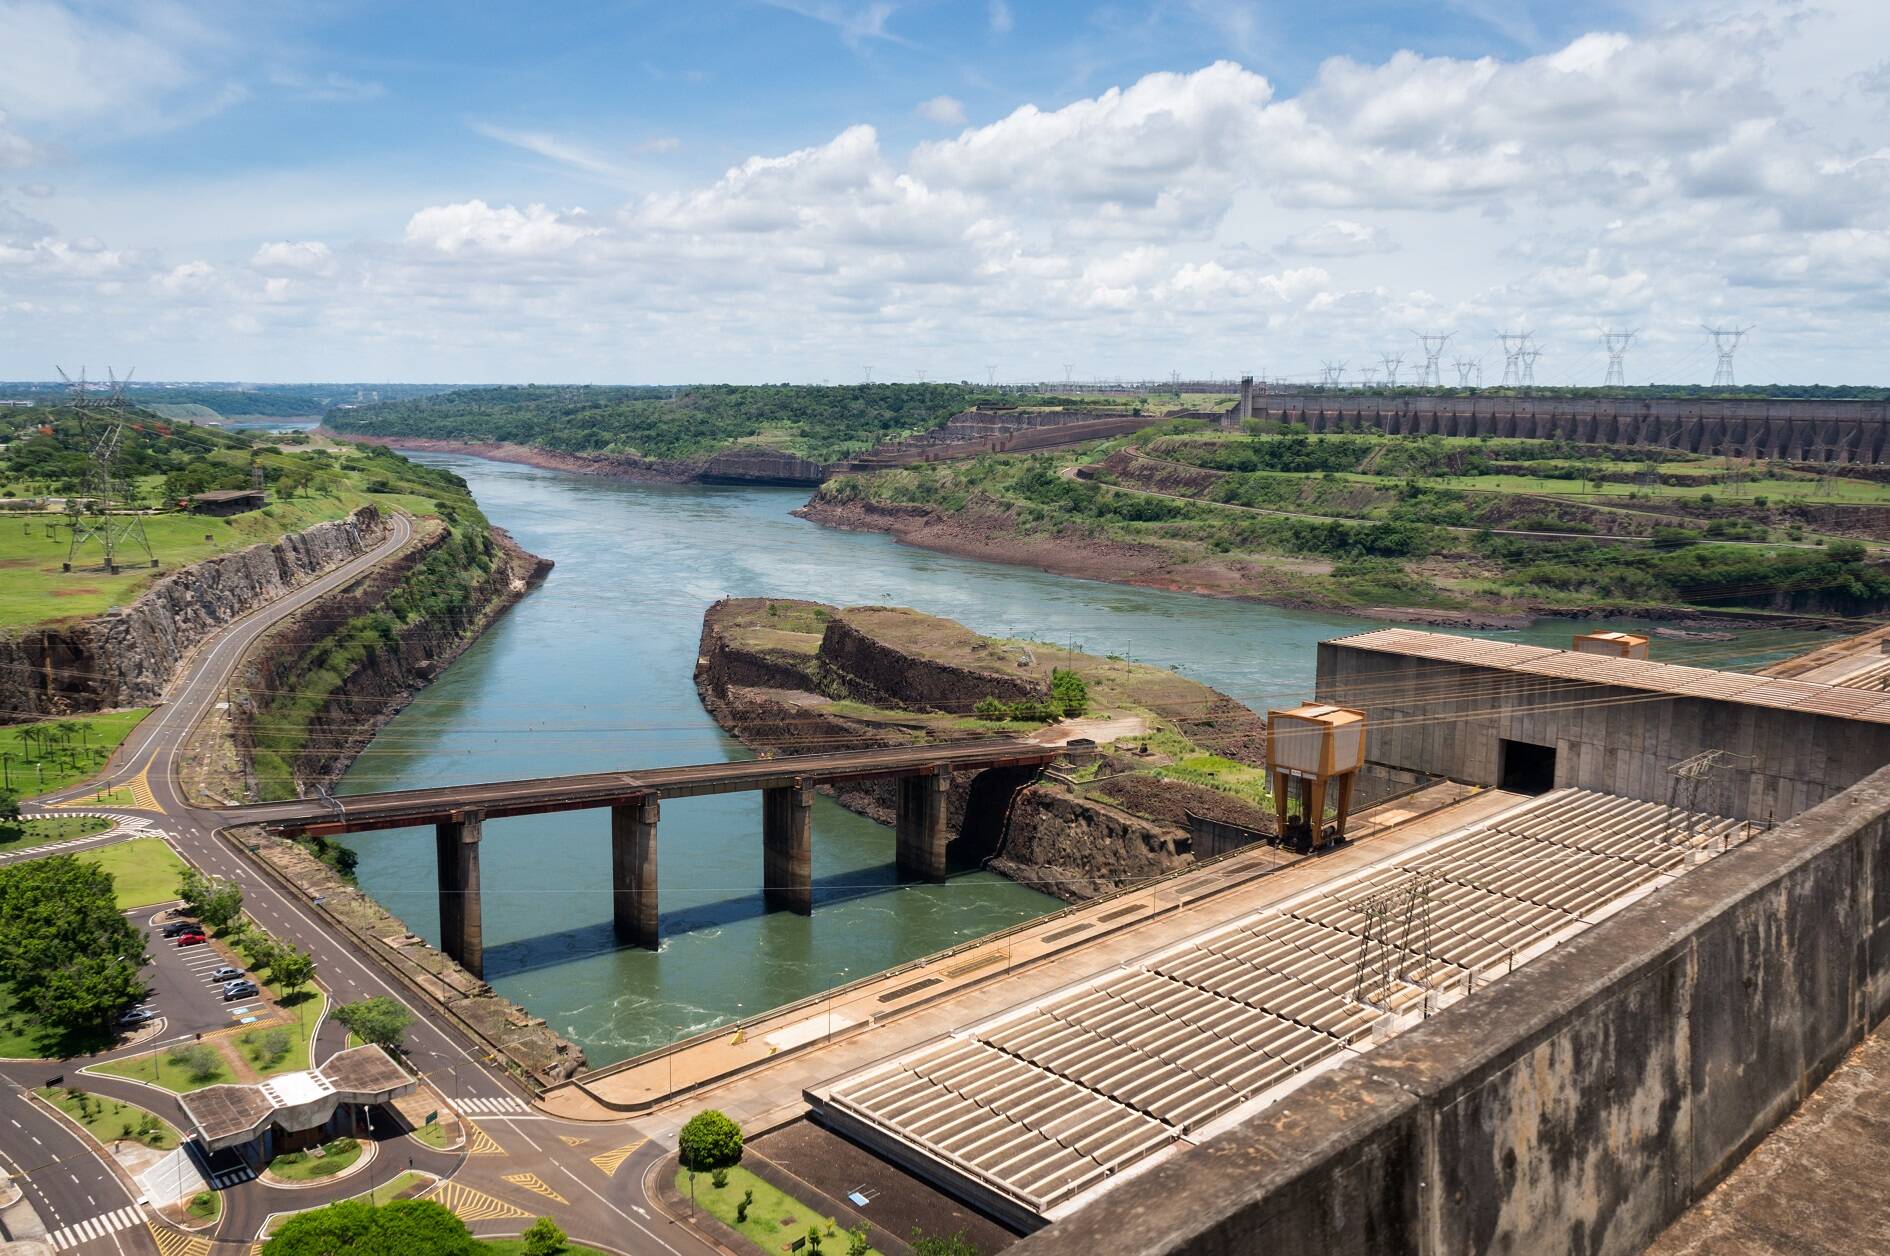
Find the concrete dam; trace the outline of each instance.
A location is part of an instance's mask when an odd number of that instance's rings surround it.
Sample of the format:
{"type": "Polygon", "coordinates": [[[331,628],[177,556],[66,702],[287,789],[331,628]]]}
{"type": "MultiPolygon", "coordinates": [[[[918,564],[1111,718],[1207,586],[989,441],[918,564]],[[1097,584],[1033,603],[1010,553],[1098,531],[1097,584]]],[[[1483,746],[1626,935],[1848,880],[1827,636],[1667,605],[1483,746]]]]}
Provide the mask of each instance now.
{"type": "Polygon", "coordinates": [[[1251,399],[1252,417],[1302,424],[1316,434],[1375,430],[1393,434],[1566,440],[1589,444],[1664,448],[1702,455],[1844,464],[1883,465],[1890,442],[1890,402],[1794,399],[1631,399],[1489,396],[1401,396],[1310,392],[1285,394],[1255,392],[1251,399]]]}

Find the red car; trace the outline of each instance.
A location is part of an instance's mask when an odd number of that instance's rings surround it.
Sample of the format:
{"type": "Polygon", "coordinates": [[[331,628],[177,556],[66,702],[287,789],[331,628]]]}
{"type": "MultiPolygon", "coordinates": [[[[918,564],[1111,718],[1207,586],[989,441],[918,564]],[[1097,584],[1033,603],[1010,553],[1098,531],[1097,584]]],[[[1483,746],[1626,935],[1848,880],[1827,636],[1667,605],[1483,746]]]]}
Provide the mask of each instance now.
{"type": "Polygon", "coordinates": [[[206,935],[200,932],[191,932],[179,936],[175,942],[178,947],[186,947],[204,943],[207,941],[206,935]]]}

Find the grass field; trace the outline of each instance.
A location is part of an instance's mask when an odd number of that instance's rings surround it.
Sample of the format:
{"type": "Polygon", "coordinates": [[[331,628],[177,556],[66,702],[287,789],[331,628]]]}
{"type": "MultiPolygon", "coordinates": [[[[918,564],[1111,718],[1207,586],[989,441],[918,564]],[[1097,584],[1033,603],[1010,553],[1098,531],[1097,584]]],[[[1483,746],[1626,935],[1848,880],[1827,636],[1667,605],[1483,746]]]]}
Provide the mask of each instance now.
{"type": "Polygon", "coordinates": [[[308,1035],[300,1024],[259,1026],[238,1036],[235,1040],[236,1048],[252,1069],[262,1076],[305,1070],[310,1067],[308,1035]],[[269,1036],[276,1033],[284,1034],[287,1042],[287,1052],[273,1058],[268,1048],[269,1036]]]}
{"type": "Polygon", "coordinates": [[[234,1074],[223,1056],[211,1049],[217,1060],[217,1068],[203,1079],[193,1078],[188,1068],[171,1057],[170,1051],[166,1049],[138,1056],[115,1060],[93,1066],[92,1071],[136,1080],[178,1093],[185,1093],[234,1080],[234,1074]]]}
{"type": "MultiPolygon", "coordinates": [[[[794,1240],[805,1236],[810,1226],[817,1226],[823,1235],[822,1251],[844,1252],[847,1243],[844,1230],[836,1228],[834,1235],[827,1235],[828,1218],[738,1165],[727,1170],[727,1185],[719,1190],[714,1187],[710,1173],[697,1173],[694,1185],[695,1203],[765,1252],[775,1253],[794,1240]],[[744,1220],[736,1220],[740,1202],[747,1191],[754,1192],[744,1220]]],[[[690,1174],[678,1169],[674,1185],[686,1200],[691,1196],[690,1174]]]]}
{"type": "Polygon", "coordinates": [[[168,1150],[179,1145],[181,1139],[177,1129],[161,1118],[137,1106],[104,1096],[87,1094],[62,1087],[44,1087],[35,1092],[83,1126],[101,1144],[124,1138],[135,1138],[146,1146],[159,1150],[168,1150]],[[141,1129],[148,1131],[142,1136],[137,1132],[141,1129]]]}
{"type": "Polygon", "coordinates": [[[183,861],[160,838],[139,838],[89,851],[79,856],[83,861],[98,865],[114,877],[118,906],[124,911],[177,899],[178,879],[185,869],[183,861]]]}
{"type": "MultiPolygon", "coordinates": [[[[100,570],[60,571],[68,551],[68,532],[53,515],[0,517],[0,629],[88,616],[132,601],[156,579],[192,563],[280,538],[284,534],[343,517],[369,499],[363,493],[344,491],[332,496],[313,496],[272,503],[262,510],[225,518],[172,513],[143,516],[144,533],[159,564],[158,568],[126,566],[113,576],[100,570]]],[[[96,553],[81,558],[83,567],[97,566],[96,553]]]]}
{"type": "Polygon", "coordinates": [[[429,1175],[408,1171],[401,1174],[361,1196],[356,1197],[375,1206],[380,1206],[399,1198],[406,1191],[434,1180],[429,1175]]]}
{"type": "Polygon", "coordinates": [[[337,1175],[355,1163],[363,1153],[363,1144],[352,1138],[338,1138],[324,1145],[322,1155],[318,1157],[306,1152],[290,1152],[276,1157],[268,1166],[268,1172],[289,1181],[310,1181],[337,1175]]]}
{"type": "MultiPolygon", "coordinates": [[[[479,1250],[501,1256],[524,1256],[526,1250],[523,1238],[486,1239],[479,1243],[479,1250]]],[[[560,1250],[560,1256],[608,1256],[601,1250],[581,1243],[567,1242],[560,1250]]],[[[843,1253],[844,1245],[834,1251],[843,1253]]]]}
{"type": "Polygon", "coordinates": [[[68,816],[51,819],[31,820],[15,823],[0,823],[0,854],[6,854],[101,832],[111,827],[111,822],[102,818],[86,816],[68,816]]]}
{"type": "MultiPolygon", "coordinates": [[[[60,789],[94,776],[111,754],[150,711],[142,708],[0,727],[0,788],[11,788],[26,796],[60,789]],[[62,742],[72,747],[69,754],[62,742]]],[[[0,532],[4,532],[7,523],[0,521],[0,532]]]]}
{"type": "Polygon", "coordinates": [[[411,1136],[421,1143],[436,1149],[444,1149],[447,1143],[446,1129],[444,1123],[437,1122],[417,1126],[412,1132],[411,1136]]]}

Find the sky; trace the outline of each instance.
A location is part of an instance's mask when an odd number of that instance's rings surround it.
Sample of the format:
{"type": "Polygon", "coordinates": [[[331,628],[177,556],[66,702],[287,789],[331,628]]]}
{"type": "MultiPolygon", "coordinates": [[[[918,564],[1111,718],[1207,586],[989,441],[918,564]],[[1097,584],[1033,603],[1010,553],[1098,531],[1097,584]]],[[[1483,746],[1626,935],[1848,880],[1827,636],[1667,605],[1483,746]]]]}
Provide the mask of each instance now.
{"type": "Polygon", "coordinates": [[[1707,383],[1718,361],[1703,326],[1750,329],[1734,360],[1739,382],[1890,383],[1890,5],[1877,0],[1773,0],[1769,3],[1296,0],[714,0],[559,4],[0,0],[0,378],[48,379],[55,364],[162,379],[604,383],[1216,377],[1307,380],[1342,362],[1345,382],[1423,372],[1420,333],[1447,334],[1439,374],[1501,381],[1503,331],[1532,333],[1538,384],[1602,384],[1604,330],[1637,332],[1623,362],[1628,383],[1707,383]]]}

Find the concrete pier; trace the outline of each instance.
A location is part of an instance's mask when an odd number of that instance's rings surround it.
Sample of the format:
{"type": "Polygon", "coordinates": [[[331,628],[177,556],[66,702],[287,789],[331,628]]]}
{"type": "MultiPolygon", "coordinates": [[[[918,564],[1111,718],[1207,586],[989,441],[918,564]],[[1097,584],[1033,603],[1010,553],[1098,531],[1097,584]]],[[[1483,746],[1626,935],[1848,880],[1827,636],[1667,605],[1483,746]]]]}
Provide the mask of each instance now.
{"type": "Polygon", "coordinates": [[[484,815],[479,811],[465,811],[436,824],[436,839],[441,949],[474,976],[483,977],[483,948],[479,851],[484,815]]]}
{"type": "Polygon", "coordinates": [[[657,832],[661,806],[655,796],[611,808],[613,926],[618,940],[655,950],[659,943],[657,832]]]}
{"type": "Polygon", "coordinates": [[[763,790],[764,900],[768,909],[784,909],[803,915],[811,915],[811,810],[814,796],[812,785],[803,780],[787,786],[763,790]]]}
{"type": "Polygon", "coordinates": [[[947,840],[946,817],[950,779],[948,773],[938,773],[899,778],[895,826],[897,867],[900,875],[937,883],[945,880],[947,840]]]}

